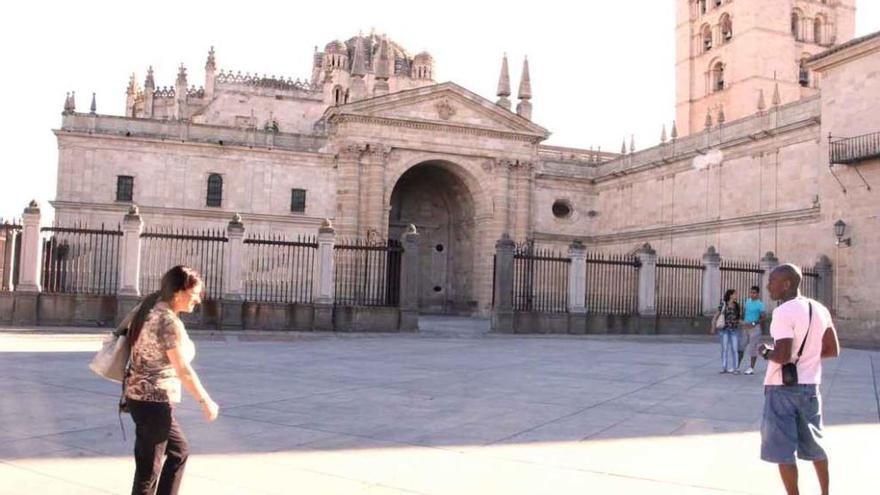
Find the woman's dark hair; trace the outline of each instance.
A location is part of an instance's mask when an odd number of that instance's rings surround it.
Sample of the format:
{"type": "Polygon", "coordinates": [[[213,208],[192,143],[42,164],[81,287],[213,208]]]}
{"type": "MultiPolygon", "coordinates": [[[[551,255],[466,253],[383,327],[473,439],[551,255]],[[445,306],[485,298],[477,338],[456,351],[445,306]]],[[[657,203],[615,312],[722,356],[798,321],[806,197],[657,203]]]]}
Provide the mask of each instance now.
{"type": "Polygon", "coordinates": [[[187,290],[202,282],[200,274],[192,268],[181,265],[177,265],[167,271],[162,277],[159,291],[153,292],[144,298],[129,326],[128,338],[129,344],[133,346],[139,335],[149,313],[158,301],[170,302],[176,292],[187,290]]]}
{"type": "Polygon", "coordinates": [[[729,289],[725,291],[725,293],[723,299],[723,300],[727,304],[732,296],[736,291],[735,289],[729,289]]]}

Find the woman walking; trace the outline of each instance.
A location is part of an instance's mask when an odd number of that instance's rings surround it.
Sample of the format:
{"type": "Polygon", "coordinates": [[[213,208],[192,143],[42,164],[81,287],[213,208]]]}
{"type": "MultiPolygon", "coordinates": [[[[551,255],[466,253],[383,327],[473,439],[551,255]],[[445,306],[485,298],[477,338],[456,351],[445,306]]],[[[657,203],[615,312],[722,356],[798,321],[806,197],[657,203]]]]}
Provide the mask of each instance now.
{"type": "Polygon", "coordinates": [[[737,368],[738,336],[740,321],[741,310],[737,298],[737,292],[733,289],[728,289],[725,293],[722,301],[714,318],[710,333],[714,334],[716,330],[715,323],[719,317],[723,317],[723,327],[719,329],[721,346],[721,356],[722,368],[720,373],[731,373],[738,374],[737,368]]]}
{"type": "Polygon", "coordinates": [[[136,467],[132,491],[132,495],[173,495],[178,493],[189,452],[189,445],[174,416],[175,405],[181,401],[181,384],[198,401],[208,422],[217,418],[219,409],[205,389],[190,364],[195,354],[195,348],[177,314],[184,312],[189,313],[200,303],[203,284],[200,275],[193,269],[182,266],[175,266],[163,275],[159,292],[147,298],[137,311],[129,328],[129,339],[131,346],[130,370],[126,380],[125,396],[128,408],[136,425],[135,454],[136,467]]]}

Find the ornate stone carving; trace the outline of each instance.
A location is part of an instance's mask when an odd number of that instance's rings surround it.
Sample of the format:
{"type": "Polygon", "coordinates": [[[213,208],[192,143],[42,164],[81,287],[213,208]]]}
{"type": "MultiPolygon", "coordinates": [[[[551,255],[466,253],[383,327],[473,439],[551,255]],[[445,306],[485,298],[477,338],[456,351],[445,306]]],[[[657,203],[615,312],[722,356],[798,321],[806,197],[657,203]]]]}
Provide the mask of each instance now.
{"type": "Polygon", "coordinates": [[[449,120],[456,112],[456,108],[451,104],[447,98],[442,98],[435,104],[435,108],[437,109],[439,117],[444,120],[449,120]]]}

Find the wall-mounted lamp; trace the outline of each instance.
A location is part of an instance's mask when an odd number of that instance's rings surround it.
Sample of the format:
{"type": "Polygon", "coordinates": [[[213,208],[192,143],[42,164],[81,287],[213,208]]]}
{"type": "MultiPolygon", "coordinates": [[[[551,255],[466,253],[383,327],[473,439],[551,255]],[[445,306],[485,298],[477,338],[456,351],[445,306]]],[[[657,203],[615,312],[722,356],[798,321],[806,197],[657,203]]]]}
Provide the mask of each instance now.
{"type": "Polygon", "coordinates": [[[834,233],[837,239],[835,244],[838,246],[844,245],[850,248],[851,244],[851,238],[844,238],[846,231],[847,224],[842,220],[838,220],[834,225],[834,233]]]}

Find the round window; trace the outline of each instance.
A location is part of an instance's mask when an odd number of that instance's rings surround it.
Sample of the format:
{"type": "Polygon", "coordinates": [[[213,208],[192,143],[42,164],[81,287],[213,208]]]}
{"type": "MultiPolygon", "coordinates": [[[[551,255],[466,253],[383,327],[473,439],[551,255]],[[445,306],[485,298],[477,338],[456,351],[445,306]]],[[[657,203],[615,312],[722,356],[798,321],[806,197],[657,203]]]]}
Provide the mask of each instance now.
{"type": "Polygon", "coordinates": [[[435,250],[438,252],[442,252],[444,250],[444,246],[442,244],[438,244],[435,246],[435,250]]]}
{"type": "Polygon", "coordinates": [[[552,212],[555,217],[559,219],[564,219],[569,218],[572,214],[572,206],[568,201],[564,200],[558,200],[553,203],[552,208],[552,212]]]}

